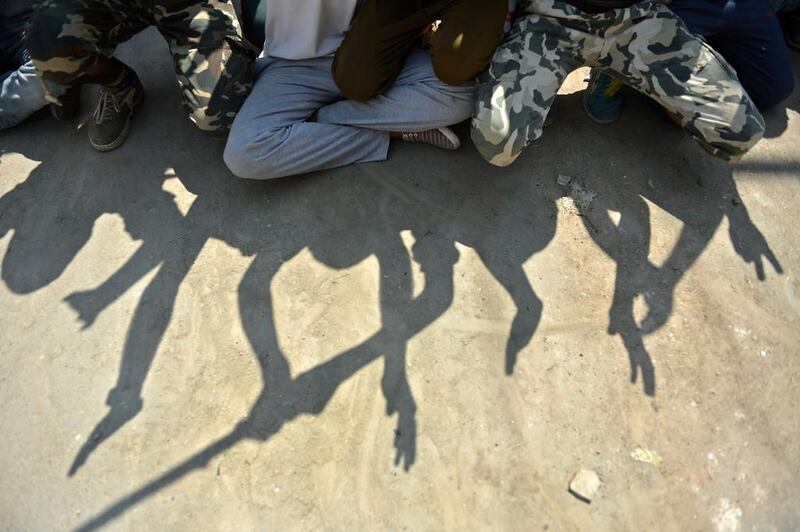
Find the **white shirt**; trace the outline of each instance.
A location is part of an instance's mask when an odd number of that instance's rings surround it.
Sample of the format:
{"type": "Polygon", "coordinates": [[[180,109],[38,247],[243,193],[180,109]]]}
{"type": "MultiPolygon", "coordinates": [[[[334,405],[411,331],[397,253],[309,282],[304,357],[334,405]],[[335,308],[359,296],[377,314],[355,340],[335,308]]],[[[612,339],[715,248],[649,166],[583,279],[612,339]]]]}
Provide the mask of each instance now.
{"type": "Polygon", "coordinates": [[[339,47],[352,20],[358,0],[266,0],[265,44],[262,56],[296,60],[323,57],[334,53],[339,47]]]}

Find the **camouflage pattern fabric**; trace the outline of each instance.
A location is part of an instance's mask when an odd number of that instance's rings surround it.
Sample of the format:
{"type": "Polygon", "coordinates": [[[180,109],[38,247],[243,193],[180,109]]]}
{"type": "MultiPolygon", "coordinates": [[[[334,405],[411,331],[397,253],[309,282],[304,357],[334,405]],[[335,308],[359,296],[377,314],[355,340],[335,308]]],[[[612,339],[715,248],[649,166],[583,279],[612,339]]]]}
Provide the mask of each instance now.
{"type": "Polygon", "coordinates": [[[251,88],[250,62],[251,56],[244,43],[241,30],[232,4],[227,0],[43,0],[31,20],[28,33],[28,46],[49,100],[58,103],[51,86],[79,83],[82,75],[98,56],[111,57],[117,45],[149,26],[155,26],[168,42],[173,59],[177,78],[182,90],[183,105],[193,122],[202,130],[213,131],[228,129],[251,88]]]}
{"type": "Polygon", "coordinates": [[[587,14],[564,2],[556,0],[521,0],[521,10],[503,44],[497,49],[490,66],[480,79],[478,99],[472,125],[472,138],[483,157],[494,165],[504,166],[513,162],[526,146],[541,136],[544,121],[562,83],[571,71],[584,65],[600,68],[655,100],[679,119],[684,128],[710,152],[726,160],[737,160],[761,139],[764,128],[763,119],[740,84],[732,67],[714,50],[689,32],[679,18],[663,4],[650,0],[629,7],[596,14],[587,14]]]}

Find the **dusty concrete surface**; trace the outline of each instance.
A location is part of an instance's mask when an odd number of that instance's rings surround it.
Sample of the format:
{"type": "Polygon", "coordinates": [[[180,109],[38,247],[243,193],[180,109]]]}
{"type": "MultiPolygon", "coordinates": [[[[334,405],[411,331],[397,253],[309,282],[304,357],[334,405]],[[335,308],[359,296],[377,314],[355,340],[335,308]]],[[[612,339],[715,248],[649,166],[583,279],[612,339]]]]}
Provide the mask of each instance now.
{"type": "Polygon", "coordinates": [[[0,529],[224,530],[343,529],[386,530],[796,530],[800,525],[800,404],[800,233],[797,222],[800,200],[800,95],[769,117],[769,137],[735,169],[711,159],[637,97],[629,96],[623,120],[613,127],[596,126],[582,115],[579,93],[561,97],[557,120],[540,144],[508,169],[492,169],[469,145],[453,155],[410,144],[393,148],[390,161],[264,184],[236,181],[221,164],[222,143],[196,133],[181,114],[164,44],[147,32],[122,51],[141,71],[150,95],[127,145],[112,154],[94,154],[81,131],[42,117],[0,137],[0,435],[0,529]],[[581,468],[596,473],[602,483],[588,505],[567,492],[570,480],[581,468]],[[567,187],[557,184],[559,174],[574,178],[567,187]]]}

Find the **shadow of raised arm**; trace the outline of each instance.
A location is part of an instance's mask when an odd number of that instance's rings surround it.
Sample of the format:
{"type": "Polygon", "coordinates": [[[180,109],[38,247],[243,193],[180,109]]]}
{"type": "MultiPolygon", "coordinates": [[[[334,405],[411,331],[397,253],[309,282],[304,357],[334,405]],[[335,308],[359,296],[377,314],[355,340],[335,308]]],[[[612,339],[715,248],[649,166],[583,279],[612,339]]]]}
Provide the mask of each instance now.
{"type": "Polygon", "coordinates": [[[734,196],[727,211],[730,239],[737,254],[746,262],[753,265],[758,279],[762,281],[766,279],[764,264],[765,259],[778,275],[783,274],[783,269],[762,233],[754,224],[734,185],[734,196]]]}

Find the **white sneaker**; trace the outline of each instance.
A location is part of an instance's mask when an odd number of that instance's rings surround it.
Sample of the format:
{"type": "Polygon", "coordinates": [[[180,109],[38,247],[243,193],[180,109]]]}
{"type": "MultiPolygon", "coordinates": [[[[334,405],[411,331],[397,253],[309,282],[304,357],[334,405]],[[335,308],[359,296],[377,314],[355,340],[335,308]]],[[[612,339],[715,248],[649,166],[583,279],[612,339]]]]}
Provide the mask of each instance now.
{"type": "Polygon", "coordinates": [[[410,132],[402,133],[402,140],[408,142],[426,143],[438,148],[451,151],[456,150],[462,145],[458,137],[452,130],[447,127],[442,127],[437,129],[433,129],[417,132],[410,132]]]}

